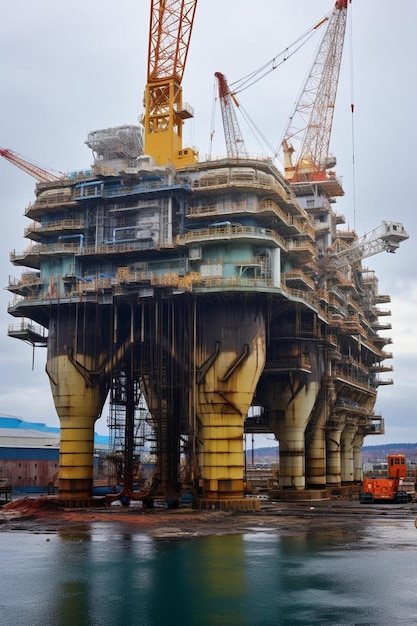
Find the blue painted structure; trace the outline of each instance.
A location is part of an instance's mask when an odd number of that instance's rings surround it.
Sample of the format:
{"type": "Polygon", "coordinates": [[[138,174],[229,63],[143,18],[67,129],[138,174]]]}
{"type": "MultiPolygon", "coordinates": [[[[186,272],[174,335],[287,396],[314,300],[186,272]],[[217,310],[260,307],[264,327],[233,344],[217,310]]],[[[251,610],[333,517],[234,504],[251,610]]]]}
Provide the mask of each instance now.
{"type": "MultiPolygon", "coordinates": [[[[13,491],[32,493],[41,493],[47,491],[48,482],[58,469],[59,463],[59,449],[60,427],[52,427],[40,422],[30,422],[17,417],[0,415],[0,482],[10,481],[13,491]]],[[[94,440],[96,449],[107,450],[109,445],[109,436],[95,434],[94,440]]]]}

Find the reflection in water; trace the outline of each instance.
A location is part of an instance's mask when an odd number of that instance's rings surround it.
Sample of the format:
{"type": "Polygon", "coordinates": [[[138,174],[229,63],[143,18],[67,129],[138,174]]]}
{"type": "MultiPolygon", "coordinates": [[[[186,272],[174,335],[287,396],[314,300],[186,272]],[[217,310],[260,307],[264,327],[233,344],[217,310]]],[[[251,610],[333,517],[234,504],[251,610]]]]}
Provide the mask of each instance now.
{"type": "Polygon", "coordinates": [[[246,558],[243,542],[240,536],[211,537],[189,543],[187,550],[183,552],[184,598],[184,604],[182,614],[187,625],[197,623],[202,625],[223,624],[242,626],[249,624],[246,617],[242,598],[247,597],[249,592],[246,582],[248,564],[246,558]],[[198,622],[193,621],[196,615],[200,616],[198,622]]]}
{"type": "Polygon", "coordinates": [[[363,528],[359,534],[332,531],[283,536],[271,529],[239,535],[182,540],[156,540],[140,534],[122,532],[113,524],[65,530],[56,533],[0,532],[0,546],[2,557],[2,583],[0,587],[1,624],[33,626],[218,626],[343,625],[365,624],[376,626],[417,623],[417,600],[416,531],[410,522],[396,522],[390,535],[388,526],[363,528]]]}

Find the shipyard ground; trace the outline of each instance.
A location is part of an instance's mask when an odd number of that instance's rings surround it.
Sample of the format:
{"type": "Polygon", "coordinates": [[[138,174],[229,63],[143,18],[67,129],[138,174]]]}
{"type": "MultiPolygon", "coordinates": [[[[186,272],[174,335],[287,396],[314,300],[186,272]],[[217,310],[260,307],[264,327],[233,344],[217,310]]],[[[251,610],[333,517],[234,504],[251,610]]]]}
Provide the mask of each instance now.
{"type": "Polygon", "coordinates": [[[417,515],[417,503],[413,501],[407,504],[382,504],[364,505],[355,500],[338,499],[329,501],[288,503],[284,502],[262,502],[261,510],[256,512],[209,511],[184,508],[170,510],[160,506],[147,511],[136,505],[126,508],[119,506],[82,509],[59,509],[52,498],[24,498],[6,505],[0,512],[0,531],[63,532],[79,529],[87,530],[96,525],[110,524],[127,531],[144,533],[160,539],[190,539],[202,536],[250,533],[262,530],[277,530],[288,535],[325,530],[329,534],[357,530],[364,524],[386,524],[395,527],[396,522],[408,521],[413,525],[417,515]]]}

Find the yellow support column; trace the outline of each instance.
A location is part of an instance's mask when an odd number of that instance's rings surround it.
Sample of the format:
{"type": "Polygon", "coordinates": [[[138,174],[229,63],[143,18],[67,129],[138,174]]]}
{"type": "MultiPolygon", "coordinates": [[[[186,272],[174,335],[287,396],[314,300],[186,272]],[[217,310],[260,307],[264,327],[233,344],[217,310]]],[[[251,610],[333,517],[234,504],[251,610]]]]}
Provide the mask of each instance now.
{"type": "Polygon", "coordinates": [[[200,424],[199,435],[202,441],[199,462],[203,486],[203,498],[210,500],[230,500],[243,498],[244,463],[244,421],[252,402],[255,389],[265,363],[265,336],[263,315],[251,306],[230,311],[220,310],[210,312],[210,329],[206,329],[204,345],[198,347],[206,366],[201,369],[196,382],[196,411],[200,424]],[[209,346],[218,345],[217,352],[210,358],[209,346]]]}
{"type": "Polygon", "coordinates": [[[98,307],[81,308],[74,315],[63,307],[58,318],[51,321],[48,338],[47,370],[55,406],[60,422],[60,458],[58,487],[60,499],[83,499],[92,497],[94,449],[94,425],[102,410],[107,394],[107,375],[101,365],[109,359],[104,349],[109,345],[106,329],[107,325],[98,307]]]}
{"type": "Polygon", "coordinates": [[[98,385],[92,387],[87,385],[85,380],[66,356],[61,356],[47,363],[56,375],[51,377],[51,384],[55,405],[60,422],[60,429],[59,495],[61,499],[91,498],[93,483],[94,439],[94,425],[101,412],[105,397],[102,391],[98,385]]]}

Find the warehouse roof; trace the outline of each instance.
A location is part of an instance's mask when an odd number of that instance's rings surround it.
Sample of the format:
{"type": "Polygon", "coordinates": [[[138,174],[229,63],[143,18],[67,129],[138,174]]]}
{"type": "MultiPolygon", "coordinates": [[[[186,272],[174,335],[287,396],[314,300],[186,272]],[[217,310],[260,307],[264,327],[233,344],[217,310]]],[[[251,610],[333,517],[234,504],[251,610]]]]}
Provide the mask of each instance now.
{"type": "MultiPolygon", "coordinates": [[[[17,417],[6,415],[0,415],[0,446],[29,447],[59,446],[60,434],[60,428],[47,426],[46,424],[39,422],[29,422],[17,417]]],[[[109,442],[108,436],[95,434],[94,434],[95,447],[107,446],[109,442]]]]}

